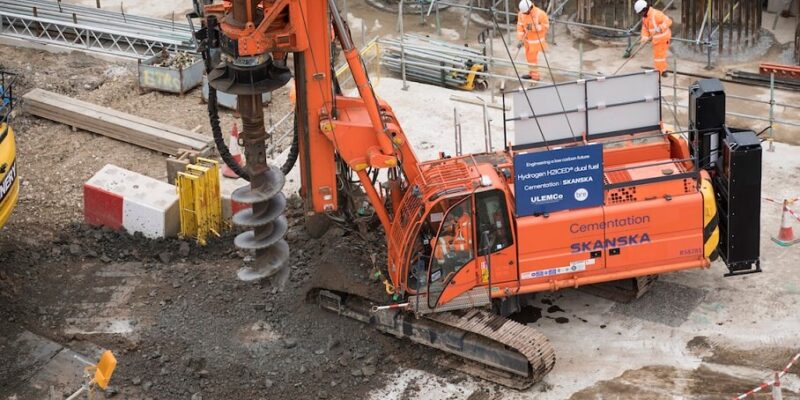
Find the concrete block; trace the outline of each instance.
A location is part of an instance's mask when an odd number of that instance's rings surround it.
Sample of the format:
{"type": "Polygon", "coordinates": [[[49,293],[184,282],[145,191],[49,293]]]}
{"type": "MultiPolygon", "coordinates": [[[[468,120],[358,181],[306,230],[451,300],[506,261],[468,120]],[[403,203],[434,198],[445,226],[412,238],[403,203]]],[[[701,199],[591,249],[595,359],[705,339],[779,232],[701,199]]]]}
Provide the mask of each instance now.
{"type": "Polygon", "coordinates": [[[106,165],[84,185],[84,214],[86,223],[93,225],[107,226],[113,229],[124,229],[130,233],[141,232],[145,237],[152,238],[174,237],[178,234],[180,226],[178,195],[174,186],[140,174],[112,165],[106,165]]]}

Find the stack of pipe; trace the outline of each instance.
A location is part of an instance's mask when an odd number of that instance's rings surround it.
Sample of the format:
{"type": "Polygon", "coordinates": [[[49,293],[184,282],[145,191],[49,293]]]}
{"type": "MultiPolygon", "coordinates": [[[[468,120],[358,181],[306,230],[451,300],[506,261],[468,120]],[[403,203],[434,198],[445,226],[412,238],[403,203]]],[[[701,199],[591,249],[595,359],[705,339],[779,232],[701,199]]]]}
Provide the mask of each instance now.
{"type": "MultiPolygon", "coordinates": [[[[402,74],[404,65],[406,78],[414,81],[452,88],[466,88],[471,70],[477,65],[483,73],[487,70],[488,60],[481,50],[436,40],[421,35],[407,34],[401,39],[381,39],[379,42],[383,48],[381,63],[395,73],[402,74]]],[[[483,82],[483,78],[473,75],[476,83],[483,82]]]]}
{"type": "MultiPolygon", "coordinates": [[[[69,47],[145,59],[154,56],[162,49],[174,51],[196,52],[196,45],[193,38],[193,30],[182,14],[173,14],[173,21],[138,16],[128,13],[128,9],[112,7],[105,9],[67,4],[60,1],[44,0],[0,0],[0,35],[69,47]]],[[[137,12],[136,8],[132,7],[130,11],[137,12]]]]}
{"type": "Polygon", "coordinates": [[[684,36],[688,39],[706,40],[710,37],[721,54],[725,49],[729,53],[755,45],[760,37],[762,21],[762,1],[758,0],[682,0],[682,15],[684,36]]]}

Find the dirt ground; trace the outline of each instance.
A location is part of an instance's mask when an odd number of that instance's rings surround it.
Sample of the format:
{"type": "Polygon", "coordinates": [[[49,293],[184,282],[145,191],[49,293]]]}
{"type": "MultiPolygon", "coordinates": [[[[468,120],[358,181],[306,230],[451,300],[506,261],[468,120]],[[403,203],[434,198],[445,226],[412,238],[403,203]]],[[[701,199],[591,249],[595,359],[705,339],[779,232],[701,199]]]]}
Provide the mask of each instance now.
{"type": "MultiPolygon", "coordinates": [[[[155,241],[82,225],[82,184],[107,163],[166,180],[164,155],[33,117],[20,110],[15,115],[23,190],[17,210],[0,235],[0,399],[64,398],[80,385],[82,367],[68,364],[59,380],[36,371],[58,358],[40,348],[66,349],[93,360],[103,348],[113,350],[120,363],[108,397],[139,399],[370,399],[631,398],[724,398],[753,387],[784,364],[800,347],[796,333],[800,285],[793,268],[800,256],[797,249],[777,249],[767,239],[781,217],[774,207],[765,209],[764,243],[766,272],[751,278],[723,280],[720,264],[711,270],[677,274],[659,282],[651,296],[634,306],[619,305],[571,290],[541,297],[542,304],[521,317],[551,336],[559,357],[556,368],[545,382],[524,393],[513,392],[440,367],[435,352],[373,332],[358,323],[319,309],[305,294],[323,259],[350,263],[363,272],[342,278],[370,284],[371,256],[385,253],[379,232],[366,240],[347,226],[337,226],[318,241],[303,232],[298,198],[289,207],[292,280],[285,291],[279,293],[267,284],[245,285],[234,278],[244,256],[233,249],[231,233],[203,248],[177,239],[155,241]],[[27,331],[40,339],[22,340],[27,331]]],[[[210,135],[205,107],[197,90],[183,97],[156,93],[139,94],[135,85],[135,65],[75,53],[59,54],[0,45],[0,66],[22,74],[18,94],[38,87],[210,135]]],[[[448,102],[449,93],[414,83],[408,92],[400,91],[397,79],[387,79],[378,90],[418,135],[419,151],[426,159],[451,146],[452,104],[448,102]],[[414,120],[411,107],[420,96],[442,115],[414,120]]],[[[764,194],[779,198],[800,195],[800,149],[783,145],[770,159],[764,194]]],[[[378,11],[361,1],[350,1],[351,25],[363,19],[366,35],[394,34],[394,16],[378,11]]],[[[596,70],[618,62],[619,46],[587,50],[585,63],[596,70]]],[[[444,14],[445,36],[457,41],[463,33],[464,14],[452,9],[444,14]]],[[[276,121],[288,111],[285,90],[277,92],[266,116],[276,121]]],[[[800,398],[800,369],[793,367],[785,382],[786,398],[800,398]]],[[[479,150],[483,142],[478,129],[471,129],[466,151],[479,150]]],[[[734,87],[732,94],[765,98],[767,90],[734,87]]],[[[152,15],[161,18],[171,15],[164,2],[153,2],[152,15]]],[[[573,50],[552,61],[563,66],[578,64],[573,50]]],[[[430,31],[430,22],[420,27],[418,16],[406,18],[410,30],[430,31]]],[[[795,130],[782,126],[778,138],[796,144],[795,130]]],[[[765,109],[738,103],[731,108],[765,115],[765,109]]],[[[782,93],[779,102],[797,104],[797,94],[782,93]]],[[[764,123],[743,118],[735,122],[757,129],[764,123]]],[[[235,115],[222,113],[223,129],[230,129],[235,115]]],[[[573,40],[562,40],[555,50],[575,49],[573,40]]],[[[503,117],[498,114],[491,123],[499,136],[503,117]]],[[[781,109],[781,117],[799,119],[795,110],[781,109]]],[[[686,87],[693,79],[680,76],[677,86],[686,87]]],[[[694,71],[703,65],[687,64],[694,71]]]]}
{"type": "MultiPolygon", "coordinates": [[[[319,398],[359,398],[374,384],[375,374],[405,360],[397,342],[307,304],[303,283],[308,277],[310,260],[332,257],[328,253],[348,254],[349,262],[369,260],[362,246],[338,237],[351,235],[340,228],[332,231],[323,241],[309,241],[300,227],[293,227],[291,234],[293,276],[290,290],[276,294],[271,288],[237,283],[234,273],[243,259],[232,247],[232,236],[227,236],[202,249],[178,240],[157,242],[82,226],[82,184],[104,165],[110,163],[160,179],[166,179],[164,155],[30,116],[19,109],[13,122],[18,138],[23,193],[12,220],[0,234],[3,267],[0,276],[0,349],[15,347],[13,333],[21,327],[70,348],[112,348],[121,363],[113,387],[127,398],[187,398],[200,393],[212,399],[235,394],[242,398],[305,398],[310,392],[319,398]],[[341,241],[341,249],[323,243],[341,241]]],[[[56,54],[35,50],[0,47],[2,67],[22,73],[18,94],[33,88],[42,88],[185,128],[208,132],[205,107],[197,90],[183,97],[150,93],[140,96],[135,87],[135,74],[129,63],[110,63],[78,53],[56,54]]],[[[50,388],[28,387],[25,372],[6,362],[0,372],[0,397],[39,398],[50,388]]],[[[268,109],[267,118],[285,115],[288,105],[278,103],[286,91],[275,92],[275,104],[268,109]]],[[[234,114],[227,112],[222,115],[223,127],[231,127],[234,114]]],[[[70,387],[55,387],[56,392],[68,395],[70,387]]],[[[297,221],[298,209],[288,216],[297,221]]]]}

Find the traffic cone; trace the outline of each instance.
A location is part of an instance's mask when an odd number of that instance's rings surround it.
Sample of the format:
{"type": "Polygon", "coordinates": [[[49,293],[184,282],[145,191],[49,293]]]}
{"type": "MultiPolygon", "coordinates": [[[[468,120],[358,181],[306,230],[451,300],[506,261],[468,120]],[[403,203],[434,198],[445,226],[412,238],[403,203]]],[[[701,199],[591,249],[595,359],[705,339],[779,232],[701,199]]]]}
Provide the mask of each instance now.
{"type": "Polygon", "coordinates": [[[788,207],[789,201],[784,199],[781,226],[777,237],[772,238],[774,242],[782,246],[789,246],[800,242],[796,237],[792,225],[792,221],[794,218],[788,207]]]}
{"type": "MultiPolygon", "coordinates": [[[[236,124],[234,123],[231,133],[231,137],[229,146],[229,150],[233,158],[239,165],[243,165],[243,158],[239,144],[239,134],[238,129],[236,124]]],[[[223,176],[236,179],[240,177],[225,163],[222,170],[223,176]]]]}

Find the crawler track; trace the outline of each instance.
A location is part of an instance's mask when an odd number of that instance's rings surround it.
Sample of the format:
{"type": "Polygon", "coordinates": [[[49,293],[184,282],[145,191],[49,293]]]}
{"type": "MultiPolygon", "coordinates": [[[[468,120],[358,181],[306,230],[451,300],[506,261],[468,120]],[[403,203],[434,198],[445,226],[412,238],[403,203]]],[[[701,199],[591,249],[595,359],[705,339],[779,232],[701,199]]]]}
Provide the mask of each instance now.
{"type": "Polygon", "coordinates": [[[455,355],[459,360],[448,360],[447,364],[454,368],[483,379],[516,389],[526,389],[539,382],[555,366],[555,352],[548,339],[535,329],[497,315],[483,309],[474,309],[430,314],[419,318],[407,311],[397,310],[372,311],[372,302],[356,295],[319,289],[317,296],[320,306],[344,316],[356,319],[372,326],[382,332],[455,355]]]}

